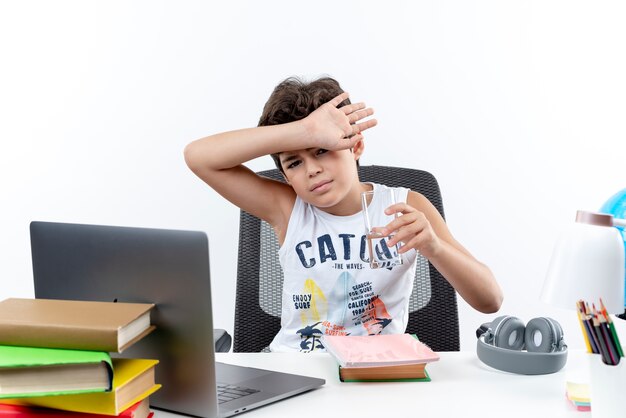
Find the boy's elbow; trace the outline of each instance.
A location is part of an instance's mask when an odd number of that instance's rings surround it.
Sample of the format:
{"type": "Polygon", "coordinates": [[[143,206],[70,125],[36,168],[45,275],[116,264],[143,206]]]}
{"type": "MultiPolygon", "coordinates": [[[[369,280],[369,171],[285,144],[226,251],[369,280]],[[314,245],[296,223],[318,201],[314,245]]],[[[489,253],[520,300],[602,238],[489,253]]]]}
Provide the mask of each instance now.
{"type": "Polygon", "coordinates": [[[193,141],[184,148],[183,154],[185,162],[190,169],[195,172],[199,164],[195,147],[193,141]]]}
{"type": "Polygon", "coordinates": [[[496,313],[500,310],[503,300],[503,296],[501,290],[497,288],[497,291],[484,301],[481,305],[478,310],[483,313],[488,314],[496,313]]]}

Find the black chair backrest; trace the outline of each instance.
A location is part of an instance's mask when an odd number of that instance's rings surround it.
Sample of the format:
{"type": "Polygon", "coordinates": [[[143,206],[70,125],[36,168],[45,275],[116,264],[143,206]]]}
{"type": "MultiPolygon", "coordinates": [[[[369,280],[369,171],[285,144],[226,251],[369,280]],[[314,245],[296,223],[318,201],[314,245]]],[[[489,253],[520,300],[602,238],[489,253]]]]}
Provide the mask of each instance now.
{"type": "MultiPolygon", "coordinates": [[[[283,275],[278,259],[278,242],[271,227],[265,222],[241,210],[240,224],[233,352],[258,352],[265,351],[280,328],[281,303],[283,275]]],[[[456,351],[460,350],[458,312],[456,294],[453,288],[423,256],[418,255],[416,277],[409,304],[410,311],[406,332],[416,334],[420,340],[436,351],[456,351]]],[[[424,195],[444,217],[444,212],[439,186],[433,175],[425,171],[405,168],[382,166],[361,166],[359,170],[360,181],[373,182],[393,187],[406,187],[424,195]]],[[[283,177],[277,169],[262,171],[260,175],[282,181],[283,177]]]]}

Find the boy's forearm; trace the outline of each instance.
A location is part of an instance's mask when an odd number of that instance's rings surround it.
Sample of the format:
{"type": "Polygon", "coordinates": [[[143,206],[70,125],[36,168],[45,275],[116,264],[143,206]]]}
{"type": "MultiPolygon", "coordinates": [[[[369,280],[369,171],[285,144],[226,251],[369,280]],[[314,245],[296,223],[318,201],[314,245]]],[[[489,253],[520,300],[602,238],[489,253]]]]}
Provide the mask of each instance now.
{"type": "Polygon", "coordinates": [[[460,251],[449,244],[445,243],[437,255],[428,259],[437,269],[450,283],[463,298],[474,308],[484,313],[492,313],[498,311],[501,305],[503,299],[501,290],[490,269],[472,257],[460,251]]]}
{"type": "Polygon", "coordinates": [[[185,158],[187,163],[192,169],[197,168],[216,170],[226,169],[234,167],[256,158],[269,154],[300,149],[308,148],[307,140],[309,136],[305,121],[304,120],[279,125],[251,128],[225,132],[209,136],[190,143],[185,149],[185,158]]]}

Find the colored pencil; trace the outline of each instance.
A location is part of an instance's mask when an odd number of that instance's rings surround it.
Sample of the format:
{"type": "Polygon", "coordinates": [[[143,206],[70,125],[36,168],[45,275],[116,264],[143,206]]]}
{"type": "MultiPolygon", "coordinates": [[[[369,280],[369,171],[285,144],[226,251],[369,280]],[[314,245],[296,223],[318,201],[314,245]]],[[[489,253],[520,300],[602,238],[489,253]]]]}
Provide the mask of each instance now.
{"type": "Polygon", "coordinates": [[[600,303],[602,312],[607,321],[609,327],[611,332],[612,336],[614,342],[620,357],[624,357],[624,353],[616,330],[612,320],[605,307],[603,303],[602,299],[600,299],[600,303]]]}
{"type": "Polygon", "coordinates": [[[576,302],[577,310],[577,314],[579,322],[587,350],[588,353],[595,353],[596,351],[592,344],[592,340],[590,340],[588,325],[587,323],[583,322],[582,312],[580,304],[581,304],[581,301],[576,302]]]}
{"type": "Polygon", "coordinates": [[[607,346],[601,330],[600,329],[600,324],[598,319],[596,316],[592,317],[593,326],[599,342],[600,350],[602,357],[604,363],[608,365],[613,365],[614,364],[609,353],[609,350],[607,346]]]}
{"type": "Polygon", "coordinates": [[[613,365],[617,365],[620,361],[620,357],[618,353],[617,348],[613,339],[611,335],[605,318],[600,314],[598,319],[600,324],[600,328],[603,334],[613,365]]]}

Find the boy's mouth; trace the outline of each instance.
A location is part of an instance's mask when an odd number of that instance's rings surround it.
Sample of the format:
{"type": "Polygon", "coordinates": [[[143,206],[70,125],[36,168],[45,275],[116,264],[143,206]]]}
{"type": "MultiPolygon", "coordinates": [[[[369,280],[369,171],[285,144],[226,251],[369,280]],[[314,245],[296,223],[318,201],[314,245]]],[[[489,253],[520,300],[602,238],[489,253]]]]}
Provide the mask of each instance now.
{"type": "Polygon", "coordinates": [[[326,186],[328,185],[333,181],[331,180],[324,180],[326,181],[322,181],[315,184],[311,187],[310,192],[315,192],[324,191],[331,186],[326,186]]]}

